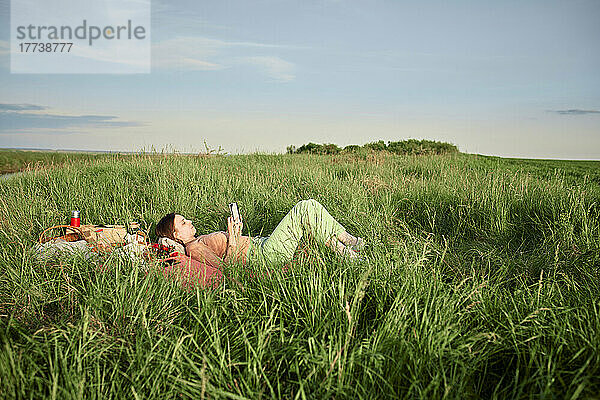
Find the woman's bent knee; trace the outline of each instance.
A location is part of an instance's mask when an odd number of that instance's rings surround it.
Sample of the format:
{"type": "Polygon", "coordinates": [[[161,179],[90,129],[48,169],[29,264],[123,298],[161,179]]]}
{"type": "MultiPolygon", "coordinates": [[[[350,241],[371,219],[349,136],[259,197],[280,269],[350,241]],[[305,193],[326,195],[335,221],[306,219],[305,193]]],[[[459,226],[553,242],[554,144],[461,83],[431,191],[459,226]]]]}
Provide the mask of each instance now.
{"type": "Polygon", "coordinates": [[[307,207],[321,206],[321,205],[317,200],[313,199],[305,199],[307,200],[303,200],[297,203],[297,205],[301,205],[307,207]]]}
{"type": "Polygon", "coordinates": [[[306,200],[302,200],[297,203],[292,209],[295,213],[299,213],[302,215],[312,215],[315,211],[320,212],[323,207],[317,200],[313,199],[308,199],[306,200]]]}

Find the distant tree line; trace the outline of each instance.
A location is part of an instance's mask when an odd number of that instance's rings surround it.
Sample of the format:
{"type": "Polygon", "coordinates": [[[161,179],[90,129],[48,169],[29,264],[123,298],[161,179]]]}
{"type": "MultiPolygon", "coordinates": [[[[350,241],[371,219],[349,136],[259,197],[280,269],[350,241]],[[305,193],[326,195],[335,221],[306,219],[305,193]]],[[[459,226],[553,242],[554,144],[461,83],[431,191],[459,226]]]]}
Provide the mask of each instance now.
{"type": "Polygon", "coordinates": [[[406,155],[437,155],[457,153],[459,152],[458,148],[454,145],[449,143],[429,140],[423,140],[410,139],[396,142],[387,141],[387,144],[382,140],[365,144],[363,146],[355,145],[349,145],[342,148],[334,144],[317,144],[311,142],[303,145],[298,148],[292,145],[287,147],[287,154],[300,154],[304,153],[317,154],[334,154],[353,153],[379,151],[386,151],[392,153],[406,155]]]}

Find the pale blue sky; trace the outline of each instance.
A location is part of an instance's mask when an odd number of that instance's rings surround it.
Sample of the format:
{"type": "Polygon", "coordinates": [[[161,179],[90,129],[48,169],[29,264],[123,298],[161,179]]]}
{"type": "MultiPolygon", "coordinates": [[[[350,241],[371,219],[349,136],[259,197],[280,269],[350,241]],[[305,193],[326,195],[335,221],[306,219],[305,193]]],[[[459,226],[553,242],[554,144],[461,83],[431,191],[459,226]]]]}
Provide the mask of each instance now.
{"type": "Polygon", "coordinates": [[[600,1],[425,1],[421,2],[328,0],[280,1],[152,1],[152,73],[136,75],[10,74],[7,48],[9,37],[9,0],[0,0],[0,147],[28,147],[115,150],[170,146],[183,151],[202,150],[204,139],[211,147],[221,146],[230,152],[283,151],[288,144],[300,145],[309,141],[356,145],[380,139],[424,138],[454,142],[462,151],[519,157],[600,159],[600,1]]]}

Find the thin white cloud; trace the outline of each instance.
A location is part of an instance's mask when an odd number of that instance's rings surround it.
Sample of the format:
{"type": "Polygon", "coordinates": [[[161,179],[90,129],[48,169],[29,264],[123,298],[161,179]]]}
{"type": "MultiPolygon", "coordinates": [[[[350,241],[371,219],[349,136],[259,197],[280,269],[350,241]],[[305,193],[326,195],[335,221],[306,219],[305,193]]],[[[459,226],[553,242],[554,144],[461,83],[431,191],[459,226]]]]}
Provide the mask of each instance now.
{"type": "Polygon", "coordinates": [[[238,46],[249,47],[268,48],[272,48],[295,49],[307,49],[311,47],[305,46],[290,45],[274,44],[265,43],[251,42],[225,41],[219,41],[224,46],[238,46]]]}
{"type": "Polygon", "coordinates": [[[199,37],[178,37],[154,43],[152,47],[152,69],[170,69],[200,71],[201,70],[215,70],[223,68],[220,64],[207,60],[210,58],[218,55],[220,46],[222,47],[221,41],[199,37]]]}
{"type": "Polygon", "coordinates": [[[272,79],[279,82],[289,82],[295,79],[295,68],[294,64],[275,56],[252,56],[250,57],[243,57],[239,59],[243,61],[242,62],[259,67],[272,79]]]}
{"type": "Polygon", "coordinates": [[[212,70],[221,69],[222,67],[221,65],[204,61],[198,60],[191,58],[184,57],[180,59],[181,65],[184,65],[188,67],[199,70],[212,70]]]}
{"type": "Polygon", "coordinates": [[[153,44],[152,53],[152,68],[167,70],[171,69],[178,70],[199,71],[218,70],[235,66],[251,66],[256,67],[275,82],[288,82],[295,79],[295,68],[294,64],[279,57],[270,55],[239,56],[230,52],[232,48],[257,49],[292,48],[292,46],[265,43],[221,40],[195,36],[177,37],[160,41],[153,44]]]}

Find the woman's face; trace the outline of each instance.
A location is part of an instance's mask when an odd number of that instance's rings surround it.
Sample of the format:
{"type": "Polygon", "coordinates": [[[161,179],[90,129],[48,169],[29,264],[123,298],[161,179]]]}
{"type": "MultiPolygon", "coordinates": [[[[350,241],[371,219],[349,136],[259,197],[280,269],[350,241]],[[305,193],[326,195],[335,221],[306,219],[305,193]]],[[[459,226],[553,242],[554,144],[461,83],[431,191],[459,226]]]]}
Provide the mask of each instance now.
{"type": "Polygon", "coordinates": [[[181,215],[176,214],[174,218],[174,237],[185,242],[192,239],[197,231],[190,220],[186,219],[181,215]]]}

